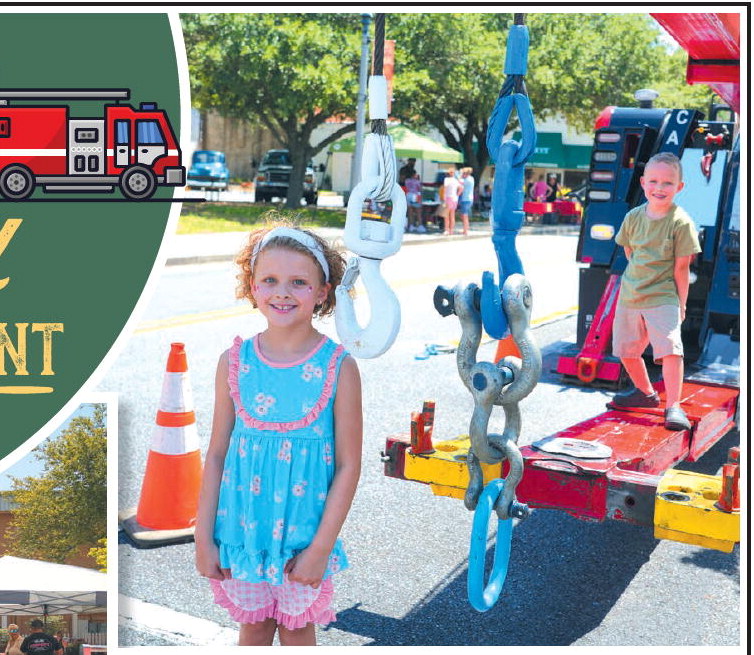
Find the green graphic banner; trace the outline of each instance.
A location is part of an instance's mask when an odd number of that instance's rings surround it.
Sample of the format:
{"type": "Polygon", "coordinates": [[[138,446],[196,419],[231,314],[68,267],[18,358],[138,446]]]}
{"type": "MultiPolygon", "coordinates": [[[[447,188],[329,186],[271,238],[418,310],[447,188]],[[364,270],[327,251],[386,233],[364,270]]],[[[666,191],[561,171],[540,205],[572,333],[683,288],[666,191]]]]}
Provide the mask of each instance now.
{"type": "Polygon", "coordinates": [[[180,99],[177,61],[170,21],[165,14],[61,14],[0,14],[0,87],[0,458],[5,457],[44,426],[72,398],[104,358],[132,312],[152,268],[168,220],[173,192],[183,186],[184,173],[180,147],[180,99]]]}

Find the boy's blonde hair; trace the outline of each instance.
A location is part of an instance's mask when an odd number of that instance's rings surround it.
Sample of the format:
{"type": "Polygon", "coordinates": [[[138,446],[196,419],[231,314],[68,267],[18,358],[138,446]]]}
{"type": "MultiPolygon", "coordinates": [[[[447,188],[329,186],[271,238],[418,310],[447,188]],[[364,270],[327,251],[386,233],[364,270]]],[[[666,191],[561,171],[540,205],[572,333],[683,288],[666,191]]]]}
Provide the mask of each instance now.
{"type": "MultiPolygon", "coordinates": [[[[269,231],[277,227],[287,227],[299,230],[313,238],[319,246],[328,264],[330,289],[326,298],[322,304],[315,306],[314,315],[321,317],[327,316],[334,311],[336,300],[334,291],[342,279],[345,267],[345,260],[341,253],[312,231],[298,227],[293,219],[273,210],[262,216],[266,221],[264,227],[257,228],[250,233],[246,244],[236,257],[235,262],[238,267],[236,297],[248,299],[256,309],[257,304],[251,291],[251,283],[254,275],[252,256],[257,245],[269,231]]],[[[325,273],[310,250],[298,241],[289,237],[274,236],[259,252],[272,248],[283,248],[306,255],[316,263],[321,275],[321,284],[325,284],[325,273]]]]}
{"type": "Polygon", "coordinates": [[[680,181],[683,181],[683,173],[680,159],[674,154],[670,152],[661,152],[652,156],[645,164],[645,169],[651,165],[649,164],[662,163],[676,168],[678,172],[680,181]]]}

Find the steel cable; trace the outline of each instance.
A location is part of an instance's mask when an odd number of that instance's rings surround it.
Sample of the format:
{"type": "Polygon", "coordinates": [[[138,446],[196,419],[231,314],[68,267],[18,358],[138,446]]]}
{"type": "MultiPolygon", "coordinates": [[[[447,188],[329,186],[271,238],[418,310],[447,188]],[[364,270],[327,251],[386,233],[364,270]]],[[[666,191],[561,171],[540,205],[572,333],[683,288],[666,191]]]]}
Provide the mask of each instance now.
{"type": "MultiPolygon", "coordinates": [[[[379,165],[379,170],[384,174],[380,176],[380,184],[374,193],[374,201],[385,202],[391,198],[392,188],[396,180],[396,163],[393,142],[387,131],[387,123],[385,119],[376,119],[371,122],[371,133],[379,136],[379,147],[377,154],[379,165]]],[[[385,14],[375,14],[374,51],[372,75],[377,76],[384,76],[385,14]]]]}

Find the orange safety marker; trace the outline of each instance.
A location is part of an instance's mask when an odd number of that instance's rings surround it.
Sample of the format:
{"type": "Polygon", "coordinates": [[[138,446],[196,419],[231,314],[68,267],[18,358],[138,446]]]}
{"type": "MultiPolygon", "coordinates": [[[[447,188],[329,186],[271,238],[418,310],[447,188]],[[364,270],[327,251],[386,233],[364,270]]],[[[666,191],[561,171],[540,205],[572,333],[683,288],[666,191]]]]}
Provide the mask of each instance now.
{"type": "Polygon", "coordinates": [[[495,356],[493,361],[498,362],[506,356],[513,356],[521,358],[521,354],[519,348],[513,340],[512,335],[509,335],[503,339],[499,340],[495,356]]]}
{"type": "Polygon", "coordinates": [[[729,450],[727,463],[722,466],[722,487],[719,499],[715,505],[720,510],[730,513],[736,513],[740,512],[740,495],[739,491],[740,469],[740,447],[732,447],[729,450]]]}
{"type": "Polygon", "coordinates": [[[435,401],[424,401],[422,412],[412,412],[411,417],[411,428],[410,435],[411,449],[414,454],[425,454],[434,452],[432,441],[432,436],[434,421],[435,405],[435,401]]]}
{"type": "Polygon", "coordinates": [[[202,463],[184,344],[172,342],[164,378],[162,392],[146,466],[138,509],[119,514],[120,524],[137,546],[148,547],[192,541],[198,505],[198,497],[202,474],[202,463]]]}

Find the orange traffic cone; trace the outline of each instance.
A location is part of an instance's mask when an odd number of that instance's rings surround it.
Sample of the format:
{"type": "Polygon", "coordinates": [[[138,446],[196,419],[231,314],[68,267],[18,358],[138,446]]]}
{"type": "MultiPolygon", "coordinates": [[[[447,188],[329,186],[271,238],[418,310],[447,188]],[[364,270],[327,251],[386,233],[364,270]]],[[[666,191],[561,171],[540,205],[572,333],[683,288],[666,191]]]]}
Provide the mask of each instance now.
{"type": "Polygon", "coordinates": [[[511,355],[521,358],[521,353],[511,335],[506,336],[503,340],[499,340],[495,356],[495,362],[498,362],[505,357],[511,355]]]}
{"type": "Polygon", "coordinates": [[[120,516],[122,527],[137,545],[154,546],[185,542],[192,540],[198,505],[198,498],[202,472],[202,464],[188,373],[186,355],[183,343],[172,343],[168,359],[159,407],[153,432],[138,508],[120,516]]]}

